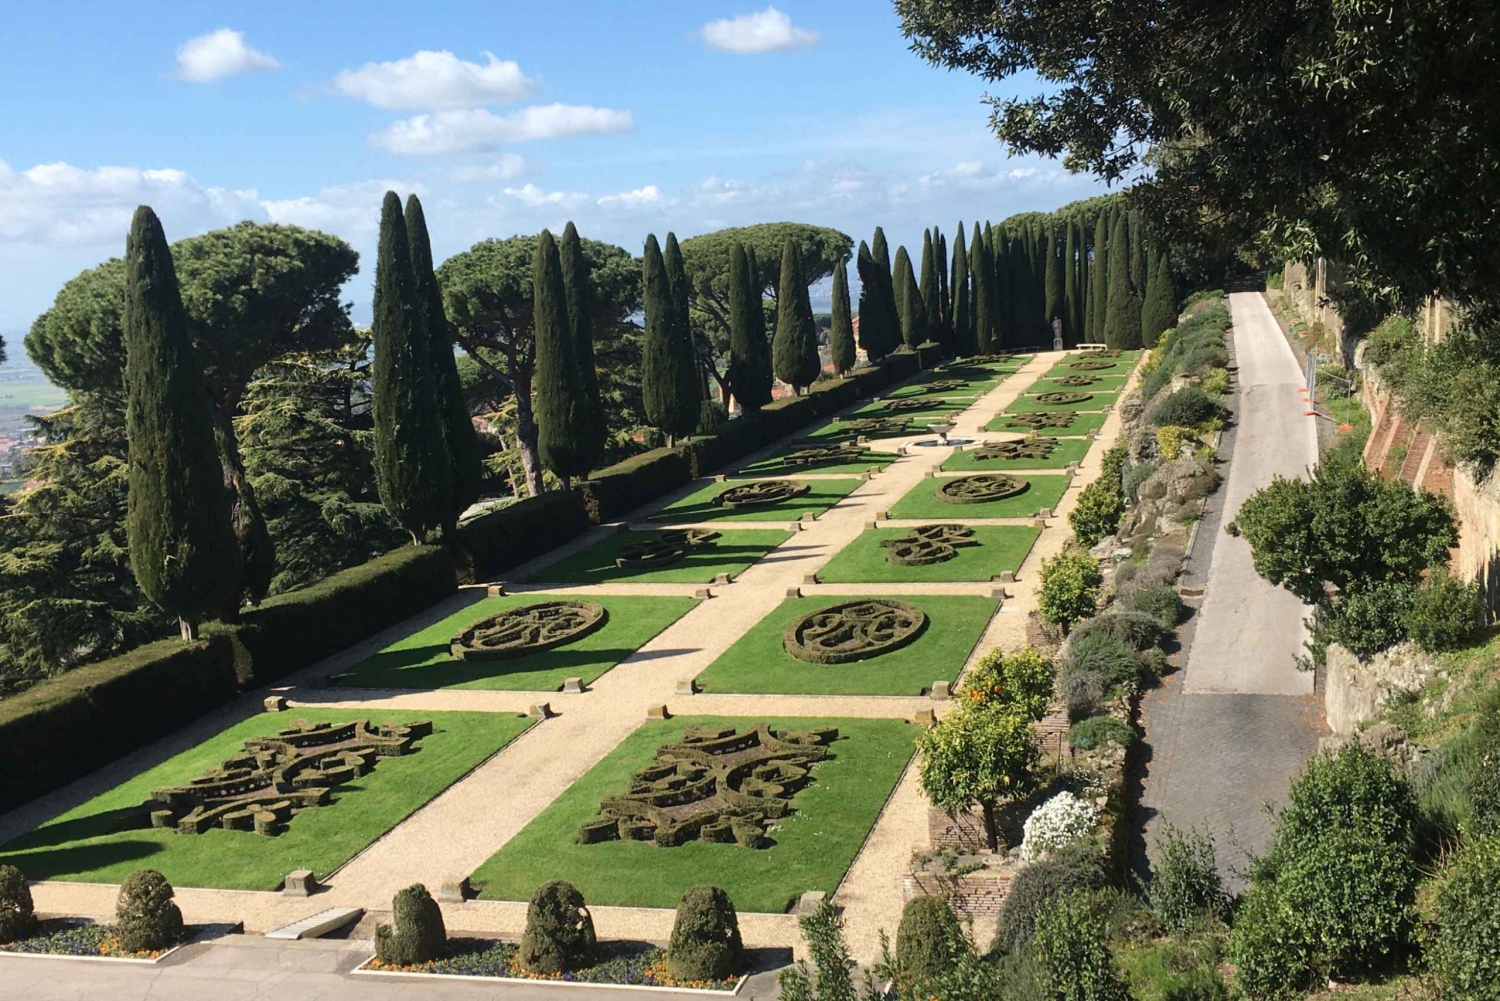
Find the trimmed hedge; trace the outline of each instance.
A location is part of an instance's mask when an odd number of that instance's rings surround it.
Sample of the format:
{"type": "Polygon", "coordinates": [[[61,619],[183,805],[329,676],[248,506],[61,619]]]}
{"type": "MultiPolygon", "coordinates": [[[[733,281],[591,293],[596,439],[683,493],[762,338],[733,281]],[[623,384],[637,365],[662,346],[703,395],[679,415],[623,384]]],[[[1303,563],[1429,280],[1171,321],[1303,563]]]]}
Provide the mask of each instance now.
{"type": "Polygon", "coordinates": [[[577,490],[549,492],[476,517],[458,527],[453,547],[459,583],[471,583],[485,579],[540,555],[576,537],[590,527],[583,496],[577,490]]]}
{"type": "Polygon", "coordinates": [[[811,395],[799,397],[786,397],[776,400],[765,406],[760,411],[764,429],[764,439],[767,443],[791,434],[812,422],[820,415],[811,395]]]}
{"type": "Polygon", "coordinates": [[[596,524],[609,521],[661,495],[688,483],[692,477],[686,447],[667,448],[663,447],[637,455],[592,474],[591,478],[578,484],[589,519],[596,524]]]}
{"type": "Polygon", "coordinates": [[[228,637],[212,636],[187,645],[175,638],[148,644],[109,660],[81,666],[0,702],[0,745],[6,749],[6,781],[0,784],[0,811],[5,811],[66,784],[153,741],[167,733],[234,699],[236,691],[233,649],[228,637]]]}

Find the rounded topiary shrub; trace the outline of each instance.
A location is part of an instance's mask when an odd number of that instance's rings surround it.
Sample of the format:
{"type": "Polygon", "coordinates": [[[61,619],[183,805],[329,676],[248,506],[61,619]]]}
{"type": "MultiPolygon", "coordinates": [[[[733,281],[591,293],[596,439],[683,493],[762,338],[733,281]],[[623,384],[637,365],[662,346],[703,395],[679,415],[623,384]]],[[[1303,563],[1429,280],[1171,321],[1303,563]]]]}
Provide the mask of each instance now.
{"type": "Polygon", "coordinates": [[[912,899],[904,907],[896,938],[896,962],[897,982],[904,996],[913,993],[916,987],[943,973],[952,965],[961,932],[957,919],[948,904],[939,897],[923,896],[912,899]]]}
{"type": "Polygon", "coordinates": [[[1218,404],[1212,397],[1195,387],[1184,387],[1163,398],[1151,411],[1150,420],[1155,427],[1168,426],[1195,427],[1208,421],[1219,412],[1218,404]]]}
{"type": "Polygon", "coordinates": [[[147,952],[170,948],[182,938],[183,922],[181,912],[173,900],[174,890],[161,873],[151,869],[138,869],[127,876],[120,888],[116,908],[116,929],[122,950],[129,952],[147,952]]]}
{"type": "Polygon", "coordinates": [[[678,981],[716,980],[726,978],[736,971],[742,959],[743,947],[735,907],[726,893],[718,887],[699,885],[688,889],[679,902],[669,945],[667,963],[669,976],[678,981]]]}
{"type": "Polygon", "coordinates": [[[9,865],[0,865],[0,943],[7,943],[28,937],[35,930],[36,924],[33,901],[28,883],[19,869],[9,865]]]}
{"type": "Polygon", "coordinates": [[[597,950],[597,940],[593,923],[582,893],[572,884],[564,880],[555,880],[539,886],[528,905],[526,926],[520,946],[519,957],[522,964],[529,971],[547,974],[558,974],[586,967],[594,961],[597,950]]]}
{"type": "Polygon", "coordinates": [[[1012,954],[1024,948],[1031,940],[1038,914],[1062,896],[1074,892],[1090,892],[1104,888],[1107,880],[1101,857],[1092,845],[1076,844],[1056,849],[1048,856],[1022,868],[1012,880],[1009,892],[1002,903],[991,948],[992,955],[1001,956],[1012,954]]]}
{"type": "Polygon", "coordinates": [[[1445,872],[1437,898],[1438,926],[1435,948],[1429,955],[1445,989],[1455,997],[1500,1001],[1500,838],[1491,837],[1474,840],[1460,852],[1445,872]]]}
{"type": "Polygon", "coordinates": [[[447,935],[440,908],[423,884],[417,883],[399,891],[393,899],[393,925],[378,925],[376,933],[377,958],[383,963],[399,966],[414,966],[445,956],[447,952],[447,935]]]}

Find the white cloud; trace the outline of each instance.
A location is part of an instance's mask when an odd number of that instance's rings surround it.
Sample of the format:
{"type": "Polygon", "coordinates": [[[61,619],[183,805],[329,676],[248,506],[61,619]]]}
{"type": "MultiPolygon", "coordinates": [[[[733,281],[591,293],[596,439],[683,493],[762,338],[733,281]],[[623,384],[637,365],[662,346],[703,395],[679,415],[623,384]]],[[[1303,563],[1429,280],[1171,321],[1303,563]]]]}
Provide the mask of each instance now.
{"type": "Polygon", "coordinates": [[[88,170],[62,162],[42,164],[17,172],[0,160],[0,197],[9,207],[0,219],[0,244],[32,246],[117,246],[121,253],[135,206],[148,203],[158,211],[172,240],[260,214],[256,191],[201,186],[182,170],[105,166],[88,170]]]}
{"type": "Polygon", "coordinates": [[[476,165],[455,167],[449,173],[451,180],[460,183],[469,183],[509,179],[517,176],[523,172],[526,166],[526,160],[518,154],[503,153],[492,164],[480,166],[476,165]]]}
{"type": "Polygon", "coordinates": [[[793,25],[789,16],[769,5],[764,11],[709,22],[703,26],[700,33],[703,41],[712,48],[737,54],[757,54],[812,45],[819,40],[819,33],[793,25]]]}
{"type": "Polygon", "coordinates": [[[420,115],[394,122],[385,130],[370,137],[370,144],[385,147],[397,153],[416,155],[435,155],[488,150],[502,144],[592,134],[619,133],[633,129],[633,117],[630,111],[579,105],[552,104],[525,108],[511,114],[497,115],[485,109],[455,109],[420,115]]]}
{"type": "Polygon", "coordinates": [[[951,187],[963,190],[985,190],[1008,187],[1033,187],[1065,183],[1072,175],[1058,167],[1044,169],[1034,166],[1003,168],[985,167],[981,161],[962,161],[951,166],[920,175],[916,182],[925,189],[951,187]]]}
{"type": "MultiPolygon", "coordinates": [[[[510,187],[502,188],[502,195],[533,208],[548,206],[559,206],[570,209],[587,204],[592,200],[588,194],[581,192],[558,191],[546,192],[530,182],[520,188],[510,187]]],[[[501,203],[497,197],[492,196],[487,201],[491,204],[499,207],[501,203]]]]}
{"type": "Polygon", "coordinates": [[[516,61],[500,60],[492,53],[484,52],[485,64],[463,61],[449,51],[422,50],[408,58],[382,63],[369,62],[357,70],[341,70],[334,79],[334,86],[345,95],[388,110],[439,109],[468,108],[491,103],[508,103],[526,96],[534,90],[536,81],[525,76],[516,61]]]}
{"type": "Polygon", "coordinates": [[[192,38],[178,47],[176,54],[179,79],[200,83],[213,82],[242,73],[280,68],[280,63],[272,56],[248,46],[245,42],[243,32],[221,28],[209,33],[192,38]]]}
{"type": "Polygon", "coordinates": [[[316,196],[261,200],[260,205],[272,222],[322,230],[350,238],[372,235],[378,230],[381,201],[386,190],[394,190],[403,194],[412,193],[425,198],[429,190],[421,184],[391,179],[375,179],[352,184],[323,187],[316,196]]]}
{"type": "Polygon", "coordinates": [[[658,186],[651,184],[629,191],[603,196],[596,201],[600,207],[612,207],[628,209],[636,209],[663,203],[664,199],[658,186]]]}

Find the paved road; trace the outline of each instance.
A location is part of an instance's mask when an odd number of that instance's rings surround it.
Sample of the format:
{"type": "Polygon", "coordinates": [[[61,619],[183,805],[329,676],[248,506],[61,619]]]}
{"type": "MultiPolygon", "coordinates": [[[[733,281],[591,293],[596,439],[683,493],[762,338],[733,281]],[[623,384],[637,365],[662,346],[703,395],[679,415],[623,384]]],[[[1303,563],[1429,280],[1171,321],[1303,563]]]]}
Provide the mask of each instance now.
{"type": "Polygon", "coordinates": [[[1229,474],[1223,488],[1211,498],[1182,582],[1207,592],[1184,630],[1185,666],[1142,700],[1142,784],[1135,827],[1138,871],[1145,875],[1145,855],[1166,821],[1181,829],[1200,828],[1214,836],[1221,871],[1234,888],[1248,853],[1263,852],[1274,829],[1264,804],[1284,801],[1287,786],[1326,731],[1311,675],[1294,666],[1303,648],[1305,609],[1297,598],[1255,576],[1247,543],[1222,531],[1247,497],[1277,475],[1298,476],[1317,461],[1316,431],[1300,399],[1301,373],[1283,335],[1258,292],[1230,295],[1238,376],[1235,420],[1221,443],[1221,455],[1229,459],[1229,474]]]}

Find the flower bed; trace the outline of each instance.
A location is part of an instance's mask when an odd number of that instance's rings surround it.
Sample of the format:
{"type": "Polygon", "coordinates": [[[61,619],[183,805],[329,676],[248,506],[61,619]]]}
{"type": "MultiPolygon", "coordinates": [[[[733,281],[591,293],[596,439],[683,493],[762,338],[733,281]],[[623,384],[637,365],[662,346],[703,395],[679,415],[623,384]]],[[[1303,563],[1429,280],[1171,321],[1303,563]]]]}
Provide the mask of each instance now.
{"type": "Polygon", "coordinates": [[[0,953],[70,957],[103,958],[150,962],[161,958],[173,949],[138,952],[127,952],[120,948],[117,935],[111,926],[98,924],[82,918],[60,918],[40,921],[36,931],[29,937],[0,945],[0,953]]]}
{"type": "Polygon", "coordinates": [[[601,958],[595,965],[567,973],[551,975],[535,973],[523,969],[519,960],[519,947],[513,943],[484,939],[455,937],[449,940],[450,957],[415,966],[405,967],[385,964],[374,957],[360,968],[361,972],[473,977],[665,988],[735,993],[744,978],[739,976],[718,980],[677,981],[667,974],[665,950],[649,945],[618,943],[600,945],[601,958]]]}

